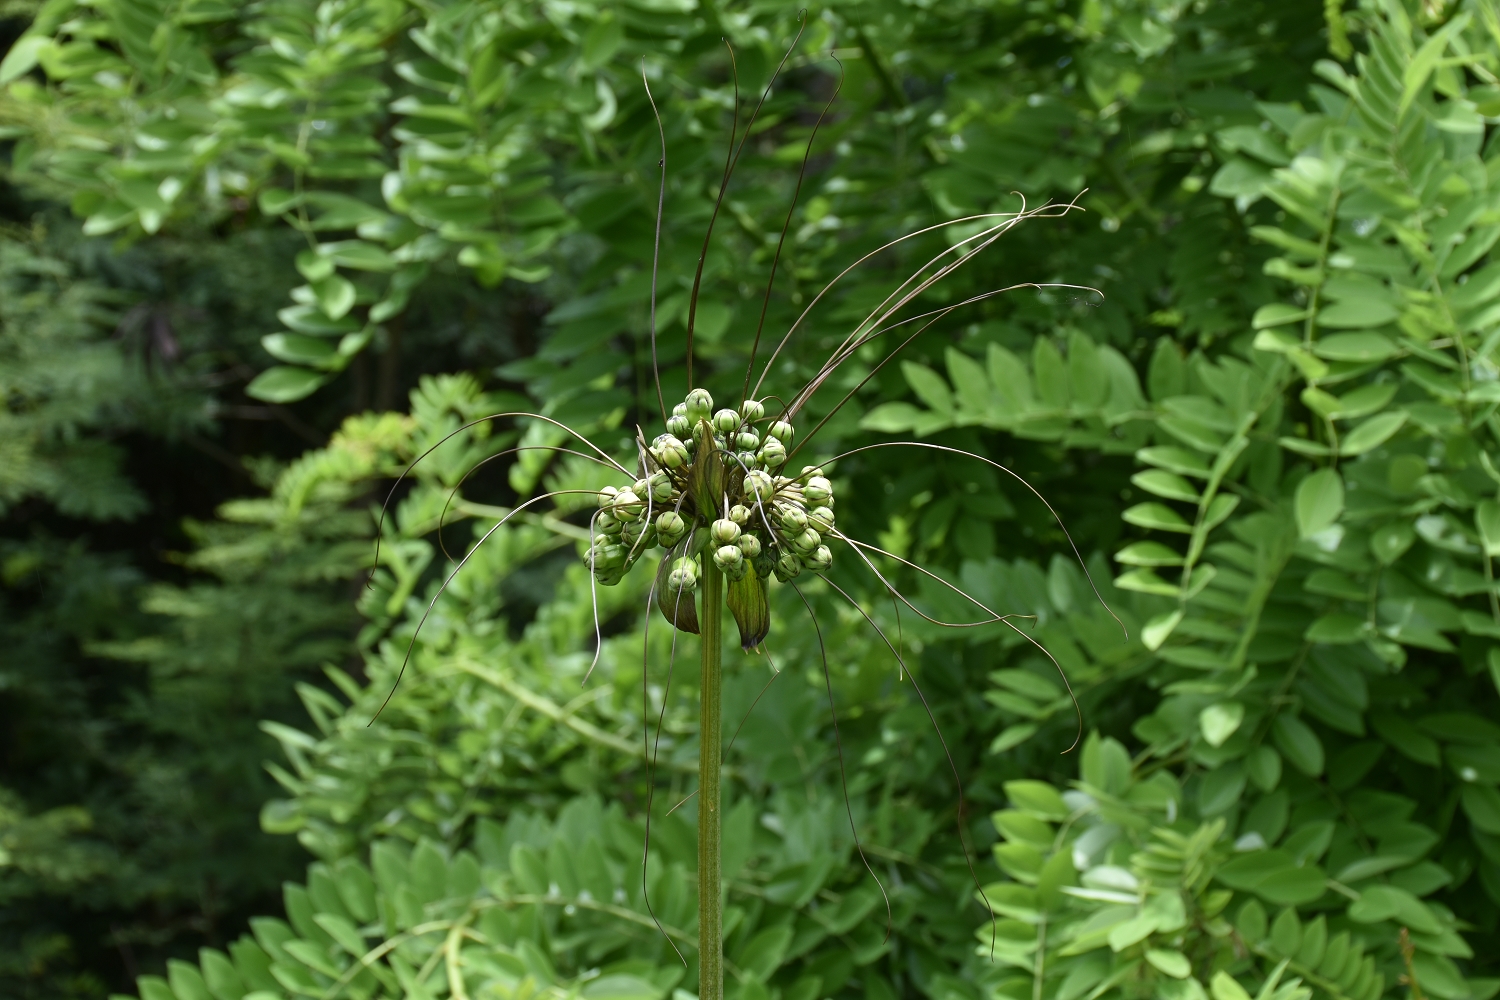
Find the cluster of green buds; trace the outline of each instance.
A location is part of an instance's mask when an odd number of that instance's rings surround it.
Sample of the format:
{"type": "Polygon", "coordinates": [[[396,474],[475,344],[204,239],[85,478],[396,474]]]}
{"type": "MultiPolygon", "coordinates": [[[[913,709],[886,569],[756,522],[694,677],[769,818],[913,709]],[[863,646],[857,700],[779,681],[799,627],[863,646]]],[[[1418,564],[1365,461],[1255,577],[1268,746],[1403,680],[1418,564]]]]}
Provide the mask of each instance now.
{"type": "Polygon", "coordinates": [[[667,593],[688,594],[698,586],[701,558],[708,557],[733,583],[753,574],[760,580],[790,580],[805,571],[821,574],[831,566],[832,554],[825,540],[835,527],[833,487],[820,468],[806,467],[795,477],[781,474],[794,436],[792,425],[784,419],[767,420],[764,404],[748,399],[739,410],[714,408],[710,393],[695,388],[674,408],[665,432],[641,448],[642,478],[626,488],[606,487],[599,495],[599,511],[594,520],[589,561],[597,581],[605,586],[618,583],[641,555],[656,545],[675,552],[664,583],[667,593]],[[707,467],[713,467],[713,485],[704,485],[707,467]]]}

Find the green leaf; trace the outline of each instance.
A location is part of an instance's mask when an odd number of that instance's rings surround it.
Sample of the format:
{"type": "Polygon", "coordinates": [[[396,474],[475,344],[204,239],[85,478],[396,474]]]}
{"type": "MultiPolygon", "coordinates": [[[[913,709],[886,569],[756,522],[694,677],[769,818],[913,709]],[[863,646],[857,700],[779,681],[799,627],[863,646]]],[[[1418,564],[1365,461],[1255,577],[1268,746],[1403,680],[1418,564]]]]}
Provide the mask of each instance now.
{"type": "Polygon", "coordinates": [[[286,366],[275,366],[258,374],[245,389],[246,394],[254,398],[273,403],[287,403],[305,398],[328,381],[330,374],[311,371],[305,368],[286,366]]]}
{"type": "Polygon", "coordinates": [[[903,401],[892,401],[878,405],[861,419],[860,424],[861,429],[885,433],[900,433],[912,430],[923,416],[923,412],[911,404],[903,401]]]}
{"type": "Polygon", "coordinates": [[[1220,970],[1214,974],[1210,984],[1210,991],[1214,1000],[1251,1000],[1250,994],[1232,977],[1225,971],[1220,970]]]}
{"type": "Polygon", "coordinates": [[[1180,566],[1184,561],[1183,556],[1174,550],[1160,543],[1147,541],[1134,543],[1123,549],[1115,555],[1116,562],[1126,565],[1147,567],[1180,566]]]}
{"type": "Polygon", "coordinates": [[[1339,447],[1340,454],[1346,456],[1355,456],[1363,454],[1386,442],[1405,424],[1408,414],[1400,410],[1376,415],[1363,422],[1344,438],[1339,447]]]}
{"type": "Polygon", "coordinates": [[[947,416],[953,413],[953,401],[952,394],[945,380],[929,367],[910,362],[902,362],[902,371],[908,383],[920,399],[935,412],[947,416]]]}
{"type": "Polygon", "coordinates": [[[1307,316],[1307,310],[1283,303],[1272,303],[1261,307],[1256,311],[1252,319],[1252,329],[1261,330],[1303,321],[1307,316]]]}
{"type": "Polygon", "coordinates": [[[1300,537],[1307,538],[1319,533],[1336,523],[1344,508],[1344,488],[1342,479],[1336,471],[1324,468],[1312,473],[1298,485],[1295,498],[1295,511],[1300,537]]]}
{"type": "Polygon", "coordinates": [[[324,339],[304,336],[297,334],[278,333],[261,337],[261,343],[265,350],[278,360],[294,365],[323,367],[339,360],[339,354],[333,345],[324,339]]]}
{"type": "Polygon", "coordinates": [[[1401,95],[1396,116],[1398,121],[1404,116],[1438,65],[1444,52],[1452,41],[1467,25],[1470,19],[1469,11],[1462,11],[1455,16],[1421,46],[1404,69],[1401,95]]]}
{"type": "Polygon", "coordinates": [[[0,63],[0,87],[31,71],[38,63],[43,52],[54,45],[53,39],[42,34],[25,34],[13,44],[0,63]]]}
{"type": "MultiPolygon", "coordinates": [[[[1322,308],[1316,319],[1321,326],[1332,329],[1365,329],[1382,326],[1392,322],[1399,316],[1398,311],[1393,304],[1375,299],[1347,299],[1322,308]]],[[[1337,358],[1323,352],[1327,349],[1327,342],[1334,338],[1326,338],[1314,348],[1322,356],[1338,360],[1355,360],[1347,358],[1337,358]]]]}
{"type": "Polygon", "coordinates": [[[1475,523],[1484,544],[1485,554],[1492,557],[1500,554],[1500,503],[1495,500],[1484,500],[1478,504],[1475,514],[1475,523]]]}
{"type": "Polygon", "coordinates": [[[339,266],[355,270],[374,271],[395,271],[397,264],[387,251],[369,242],[357,240],[349,240],[322,244],[317,248],[317,252],[339,266]]]}
{"type": "Polygon", "coordinates": [[[356,302],[356,291],[354,285],[346,279],[337,275],[332,275],[312,285],[321,309],[329,318],[336,321],[345,317],[356,302]]]}
{"type": "Polygon", "coordinates": [[[1285,757],[1304,774],[1315,777],[1323,772],[1325,759],[1324,750],[1321,742],[1313,731],[1297,717],[1283,713],[1276,716],[1272,729],[1273,737],[1278,748],[1285,757]]]}
{"type": "Polygon", "coordinates": [[[1160,503],[1143,503],[1131,507],[1122,514],[1122,518],[1128,523],[1150,529],[1170,531],[1186,534],[1192,532],[1192,525],[1171,509],[1160,503]]]}
{"type": "Polygon", "coordinates": [[[1236,701],[1225,701],[1213,704],[1202,710],[1199,715],[1199,726],[1205,740],[1213,747],[1220,747],[1239,729],[1244,717],[1244,705],[1236,701]]]}
{"type": "Polygon", "coordinates": [[[1343,333],[1320,338],[1313,346],[1313,351],[1318,357],[1333,361],[1370,362],[1385,360],[1396,355],[1400,349],[1388,337],[1374,333],[1343,333]]]}
{"type": "Polygon", "coordinates": [[[1131,479],[1132,484],[1147,492],[1167,499],[1193,503],[1200,501],[1200,495],[1186,479],[1173,473],[1158,469],[1153,469],[1134,474],[1131,479]]]}
{"type": "Polygon", "coordinates": [[[1149,620],[1143,627],[1141,633],[1142,643],[1150,650],[1155,651],[1161,646],[1183,620],[1184,612],[1180,609],[1158,615],[1149,620]]]}
{"type": "Polygon", "coordinates": [[[1065,803],[1060,793],[1051,785],[1038,780],[1012,780],[1004,783],[1003,787],[1009,801],[1017,808],[1043,819],[1057,821],[1066,819],[1071,811],[1065,803]]]}
{"type": "Polygon", "coordinates": [[[1177,474],[1206,479],[1211,473],[1211,468],[1207,461],[1193,452],[1180,448],[1165,446],[1141,449],[1136,455],[1139,460],[1177,474]]]}
{"type": "Polygon", "coordinates": [[[1187,956],[1178,951],[1171,951],[1156,949],[1151,949],[1146,952],[1146,958],[1148,963],[1164,974],[1176,979],[1185,979],[1189,977],[1192,971],[1191,964],[1187,956]]]}
{"type": "Polygon", "coordinates": [[[1476,827],[1486,833],[1500,835],[1500,793],[1493,785],[1467,784],[1462,789],[1462,801],[1465,812],[1476,827]]]}

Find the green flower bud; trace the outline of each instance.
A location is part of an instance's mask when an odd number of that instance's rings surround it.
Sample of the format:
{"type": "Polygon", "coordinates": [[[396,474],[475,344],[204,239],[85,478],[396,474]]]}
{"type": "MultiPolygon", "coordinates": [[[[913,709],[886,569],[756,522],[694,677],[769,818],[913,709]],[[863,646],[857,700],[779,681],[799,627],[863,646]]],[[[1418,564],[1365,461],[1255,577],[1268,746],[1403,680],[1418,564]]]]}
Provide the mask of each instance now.
{"type": "Polygon", "coordinates": [[[618,492],[611,507],[611,511],[618,520],[626,522],[634,521],[641,516],[644,505],[633,490],[626,489],[618,492]]]}
{"type": "Polygon", "coordinates": [[[805,466],[798,477],[805,480],[811,477],[822,477],[825,475],[824,471],[821,467],[809,466],[805,466]]]}
{"type": "Polygon", "coordinates": [[[670,469],[676,469],[688,463],[690,450],[680,439],[669,433],[660,435],[654,440],[650,450],[653,457],[664,467],[670,469]]]}
{"type": "Polygon", "coordinates": [[[674,511],[666,511],[659,515],[656,521],[657,534],[663,546],[669,547],[676,544],[687,530],[687,526],[683,518],[674,511]]]}
{"type": "Polygon", "coordinates": [[[746,400],[741,407],[742,411],[743,417],[746,422],[751,422],[759,420],[763,418],[765,414],[765,408],[762,403],[754,400],[746,400]]]}
{"type": "Polygon", "coordinates": [[[692,425],[696,426],[700,420],[708,419],[713,408],[713,401],[711,396],[705,389],[699,388],[689,392],[684,402],[686,415],[692,425]]]}
{"type": "Polygon", "coordinates": [[[666,427],[668,432],[680,438],[686,438],[691,436],[692,425],[685,415],[674,415],[667,420],[666,427]]]}
{"type": "Polygon", "coordinates": [[[804,557],[805,566],[811,572],[820,574],[826,572],[831,566],[832,554],[827,545],[819,545],[812,553],[804,557]]]}
{"type": "Polygon", "coordinates": [[[604,534],[618,534],[620,530],[620,521],[608,510],[603,510],[594,517],[594,524],[598,531],[604,534]]]}
{"type": "Polygon", "coordinates": [[[820,476],[816,476],[809,479],[803,489],[803,495],[810,503],[821,504],[827,501],[832,495],[832,485],[827,479],[820,476]]]}
{"type": "Polygon", "coordinates": [[[755,560],[761,553],[762,547],[760,539],[757,535],[746,533],[740,535],[737,541],[738,546],[747,559],[755,560]]]}
{"type": "Polygon", "coordinates": [[[673,408],[672,413],[675,416],[685,416],[687,412],[687,406],[685,402],[676,404],[673,408]]]}
{"type": "Polygon", "coordinates": [[[735,464],[743,468],[747,471],[760,468],[761,464],[755,452],[753,451],[739,451],[735,453],[735,464]]]}
{"type": "Polygon", "coordinates": [[[806,512],[799,507],[778,505],[777,512],[777,521],[782,530],[789,537],[802,533],[809,526],[806,512]]]}
{"type": "Polygon", "coordinates": [[[787,454],[784,445],[780,440],[774,437],[769,437],[761,447],[757,458],[769,469],[777,469],[786,462],[787,454]]]}
{"type": "Polygon", "coordinates": [[[820,506],[809,512],[808,521],[809,525],[825,535],[834,527],[835,520],[833,511],[828,506],[820,506]]]}
{"type": "Polygon", "coordinates": [[[649,478],[649,487],[651,498],[658,504],[666,503],[673,499],[675,491],[669,477],[663,473],[658,472],[649,478]]]}
{"type": "Polygon", "coordinates": [[[733,410],[725,408],[716,412],[712,419],[712,425],[715,431],[726,435],[736,430],[741,422],[740,415],[733,410]]]}
{"type": "Polygon", "coordinates": [[[759,446],[761,442],[759,436],[753,431],[749,430],[745,430],[740,432],[736,435],[735,442],[738,448],[743,451],[755,451],[759,446]]]}
{"type": "Polygon", "coordinates": [[[801,555],[807,555],[813,552],[822,542],[820,534],[813,528],[809,527],[798,535],[790,539],[788,543],[794,551],[801,555]]]}
{"type": "Polygon", "coordinates": [[[743,490],[747,500],[758,500],[769,502],[774,494],[774,487],[772,479],[766,472],[759,469],[752,469],[745,477],[743,490]]]}
{"type": "Polygon", "coordinates": [[[716,549],[713,556],[715,564],[721,571],[729,572],[733,569],[737,569],[743,564],[744,556],[738,546],[727,544],[716,549]]]}
{"type": "Polygon", "coordinates": [[[698,566],[696,560],[692,557],[680,557],[674,561],[668,576],[667,585],[669,591],[673,593],[683,593],[692,591],[696,588],[698,580],[698,566]]]}
{"type": "Polygon", "coordinates": [[[784,420],[779,420],[772,423],[767,430],[768,436],[776,439],[783,444],[790,444],[794,437],[794,431],[791,424],[784,420]]]}
{"type": "Polygon", "coordinates": [[[776,554],[768,547],[761,550],[760,554],[749,558],[756,574],[761,580],[769,580],[775,571],[776,561],[776,554]]]}
{"type": "Polygon", "coordinates": [[[592,568],[598,571],[619,568],[624,566],[628,552],[625,546],[611,542],[606,542],[602,544],[597,544],[592,548],[590,561],[592,568]]]}
{"type": "Polygon", "coordinates": [[[599,508],[604,509],[612,505],[614,499],[618,492],[617,488],[613,486],[606,486],[600,490],[598,497],[598,504],[599,508]]]}
{"type": "Polygon", "coordinates": [[[635,522],[623,525],[620,535],[622,543],[626,545],[632,553],[637,553],[641,550],[655,543],[656,529],[650,522],[642,519],[635,522]]]}
{"type": "Polygon", "coordinates": [[[690,455],[696,452],[698,441],[696,436],[690,436],[683,440],[686,450],[690,455]]]}
{"type": "Polygon", "coordinates": [[[790,551],[783,551],[775,564],[774,572],[778,581],[785,582],[798,576],[802,570],[802,562],[796,554],[790,551]]]}
{"type": "Polygon", "coordinates": [[[728,516],[731,521],[743,528],[750,520],[751,516],[751,512],[749,508],[740,504],[736,504],[730,508],[728,516]]]}
{"type": "Polygon", "coordinates": [[[741,532],[740,526],[731,519],[716,519],[711,526],[711,534],[714,541],[720,545],[728,545],[734,542],[739,536],[741,532]]]}

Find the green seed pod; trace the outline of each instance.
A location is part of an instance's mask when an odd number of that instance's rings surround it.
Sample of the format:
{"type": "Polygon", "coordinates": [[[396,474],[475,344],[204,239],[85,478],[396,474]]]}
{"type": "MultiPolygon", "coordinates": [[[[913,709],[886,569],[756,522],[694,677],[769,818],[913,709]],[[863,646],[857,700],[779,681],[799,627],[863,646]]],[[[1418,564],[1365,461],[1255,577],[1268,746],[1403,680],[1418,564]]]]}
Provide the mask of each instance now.
{"type": "Polygon", "coordinates": [[[743,528],[750,520],[751,516],[751,512],[749,508],[740,504],[736,504],[730,508],[728,515],[731,521],[743,528]]]}
{"type": "Polygon", "coordinates": [[[691,436],[692,425],[685,415],[674,415],[667,420],[666,425],[668,432],[680,438],[686,438],[691,436]]]}
{"type": "Polygon", "coordinates": [[[763,580],[769,580],[775,571],[776,561],[776,554],[767,546],[756,556],[750,558],[751,564],[757,576],[763,580]]]}
{"type": "Polygon", "coordinates": [[[823,542],[820,534],[813,528],[809,527],[798,535],[790,539],[788,543],[795,552],[804,556],[813,552],[823,542]]]}
{"type": "Polygon", "coordinates": [[[743,564],[744,556],[738,546],[727,544],[716,549],[713,555],[715,564],[721,571],[728,572],[732,569],[737,569],[743,564]]]}
{"type": "Polygon", "coordinates": [[[618,492],[610,509],[618,520],[626,522],[634,521],[640,517],[644,508],[644,504],[632,489],[625,489],[618,492]]]}
{"type": "Polygon", "coordinates": [[[612,505],[618,492],[617,488],[613,486],[605,486],[600,491],[598,495],[598,508],[605,509],[612,505]]]}
{"type": "Polygon", "coordinates": [[[746,400],[742,405],[742,411],[743,417],[746,422],[750,422],[757,421],[763,418],[765,414],[765,408],[763,404],[754,400],[746,400]]]}
{"type": "Polygon", "coordinates": [[[611,541],[603,544],[596,544],[591,551],[590,564],[596,571],[613,569],[623,567],[628,553],[626,547],[611,541]]]}
{"type": "Polygon", "coordinates": [[[825,534],[832,530],[835,522],[834,513],[828,506],[820,506],[809,512],[808,517],[808,524],[818,531],[825,534]]]}
{"type": "Polygon", "coordinates": [[[806,512],[799,507],[778,505],[776,514],[779,527],[790,537],[800,534],[807,529],[808,521],[806,512]]]}
{"type": "Polygon", "coordinates": [[[831,566],[832,554],[827,545],[819,545],[812,553],[804,557],[804,564],[809,571],[820,574],[826,572],[831,566]]]}
{"type": "Polygon", "coordinates": [[[736,435],[735,442],[738,448],[743,451],[755,451],[759,446],[761,442],[759,437],[754,431],[748,430],[743,430],[736,435]]]}
{"type": "Polygon", "coordinates": [[[729,434],[737,429],[741,422],[740,416],[735,410],[725,408],[716,412],[712,419],[712,425],[715,431],[721,434],[729,434]]]}
{"type": "Polygon", "coordinates": [[[687,530],[687,526],[683,518],[676,511],[666,511],[659,515],[656,521],[656,529],[658,537],[662,545],[668,547],[676,544],[687,530]]]}
{"type": "Polygon", "coordinates": [[[654,458],[664,467],[670,469],[676,469],[688,463],[690,450],[682,440],[671,434],[662,434],[655,439],[650,450],[654,458]]]}
{"type": "Polygon", "coordinates": [[[736,542],[747,559],[755,560],[761,553],[762,549],[761,540],[757,535],[746,533],[741,535],[736,542]]]}
{"type": "Polygon", "coordinates": [[[794,433],[792,425],[784,420],[779,420],[772,423],[767,430],[768,436],[777,439],[783,444],[789,444],[793,441],[794,433]]]}
{"type": "Polygon", "coordinates": [[[696,426],[700,420],[708,419],[713,408],[713,399],[706,389],[698,388],[689,392],[684,402],[686,415],[692,425],[696,426]]]}
{"type": "Polygon", "coordinates": [[[772,479],[764,470],[754,469],[745,475],[744,486],[744,496],[748,500],[770,501],[774,494],[774,487],[772,479]]]}
{"type": "Polygon", "coordinates": [[[769,437],[760,448],[758,455],[759,460],[769,469],[777,469],[786,462],[787,454],[784,445],[780,440],[774,437],[769,437]]]}
{"type": "Polygon", "coordinates": [[[803,567],[800,558],[794,553],[788,550],[782,552],[775,564],[774,572],[778,581],[785,582],[800,575],[803,567]]]}
{"type": "Polygon", "coordinates": [[[827,479],[820,476],[814,476],[808,480],[803,488],[803,495],[810,503],[821,504],[828,500],[832,495],[832,485],[827,479]]]}
{"type": "Polygon", "coordinates": [[[728,518],[715,520],[711,527],[711,534],[714,541],[721,546],[730,545],[738,538],[741,532],[740,525],[728,518]]]}
{"type": "Polygon", "coordinates": [[[698,567],[695,557],[679,557],[673,564],[668,576],[667,584],[668,590],[674,593],[683,593],[692,591],[696,588],[698,580],[698,567]]]}

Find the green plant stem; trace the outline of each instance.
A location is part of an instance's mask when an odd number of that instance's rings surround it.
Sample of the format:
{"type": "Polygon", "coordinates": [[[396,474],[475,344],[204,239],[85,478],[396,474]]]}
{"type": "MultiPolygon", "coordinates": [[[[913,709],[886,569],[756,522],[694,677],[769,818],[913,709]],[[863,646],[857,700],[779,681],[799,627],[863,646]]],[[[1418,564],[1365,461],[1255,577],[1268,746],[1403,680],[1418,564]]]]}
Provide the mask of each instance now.
{"type": "Polygon", "coordinates": [[[722,665],[723,574],[708,558],[704,559],[700,626],[701,648],[701,705],[698,824],[699,952],[699,1000],[723,1000],[723,975],[721,865],[722,665]]]}

